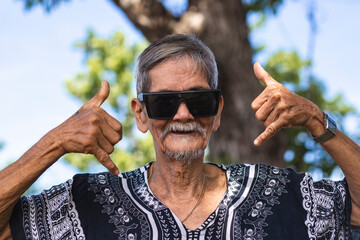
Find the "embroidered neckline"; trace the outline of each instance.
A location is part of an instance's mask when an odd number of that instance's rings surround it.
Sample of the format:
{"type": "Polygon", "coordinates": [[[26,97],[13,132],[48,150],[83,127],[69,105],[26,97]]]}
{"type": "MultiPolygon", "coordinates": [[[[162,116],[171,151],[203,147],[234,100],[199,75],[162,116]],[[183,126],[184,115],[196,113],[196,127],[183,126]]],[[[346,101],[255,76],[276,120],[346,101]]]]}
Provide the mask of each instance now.
{"type": "MultiPolygon", "coordinates": [[[[183,224],[185,228],[188,232],[194,232],[203,230],[211,226],[215,221],[216,217],[218,217],[220,208],[225,208],[226,205],[230,202],[226,200],[230,198],[229,193],[231,191],[230,182],[229,178],[231,173],[231,168],[228,167],[222,164],[208,163],[207,163],[218,167],[226,172],[226,177],[228,185],[226,190],[222,199],[215,210],[209,215],[207,219],[203,222],[201,226],[194,230],[189,229],[183,224]]],[[[148,170],[154,162],[149,162],[143,167],[145,168],[141,168],[141,172],[145,181],[144,184],[145,185],[147,190],[151,195],[153,198],[157,200],[162,207],[160,207],[160,209],[167,208],[172,214],[175,219],[180,221],[181,223],[181,219],[176,216],[173,212],[154,195],[149,186],[148,178],[147,173],[148,175],[148,170]]],[[[144,203],[145,204],[149,206],[147,201],[143,201],[144,203]]],[[[140,196],[138,197],[142,199],[140,196]]],[[[237,192],[236,194],[233,195],[237,195],[237,192]]]]}

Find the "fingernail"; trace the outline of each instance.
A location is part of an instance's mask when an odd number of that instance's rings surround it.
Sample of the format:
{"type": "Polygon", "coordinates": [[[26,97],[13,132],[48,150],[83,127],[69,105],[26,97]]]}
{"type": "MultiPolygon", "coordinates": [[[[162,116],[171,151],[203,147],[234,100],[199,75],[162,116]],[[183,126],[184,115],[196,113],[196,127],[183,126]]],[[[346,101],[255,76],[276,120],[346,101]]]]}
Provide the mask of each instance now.
{"type": "Polygon", "coordinates": [[[115,175],[119,176],[120,175],[120,171],[118,169],[115,171],[115,175]]]}
{"type": "Polygon", "coordinates": [[[254,145],[258,145],[259,141],[260,140],[256,139],[254,141],[254,145]]]}

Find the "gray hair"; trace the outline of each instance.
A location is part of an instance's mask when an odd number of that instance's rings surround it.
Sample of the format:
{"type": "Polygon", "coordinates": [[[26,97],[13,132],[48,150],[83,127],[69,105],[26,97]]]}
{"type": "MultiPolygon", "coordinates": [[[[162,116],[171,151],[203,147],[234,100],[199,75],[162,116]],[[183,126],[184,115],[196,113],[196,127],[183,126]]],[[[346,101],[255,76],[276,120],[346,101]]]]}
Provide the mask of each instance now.
{"type": "Polygon", "coordinates": [[[180,59],[187,56],[191,58],[195,64],[205,76],[211,89],[216,89],[218,82],[218,73],[214,55],[210,49],[200,40],[196,36],[188,34],[171,34],[151,44],[141,53],[136,62],[135,70],[135,74],[137,94],[150,91],[151,85],[151,80],[148,72],[157,65],[171,59],[180,59]]]}

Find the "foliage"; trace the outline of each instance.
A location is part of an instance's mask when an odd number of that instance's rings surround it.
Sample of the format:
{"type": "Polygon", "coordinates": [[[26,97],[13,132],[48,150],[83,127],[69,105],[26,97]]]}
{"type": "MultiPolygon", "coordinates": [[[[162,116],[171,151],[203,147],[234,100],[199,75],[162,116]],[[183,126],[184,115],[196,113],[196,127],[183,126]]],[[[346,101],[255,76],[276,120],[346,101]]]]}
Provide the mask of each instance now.
{"type": "Polygon", "coordinates": [[[283,0],[242,0],[244,5],[246,8],[248,12],[262,12],[271,11],[274,13],[276,13],[278,9],[281,5],[283,2],[283,0]]]}
{"type": "MultiPolygon", "coordinates": [[[[74,96],[84,102],[86,102],[94,96],[100,87],[102,80],[107,80],[110,85],[110,95],[106,101],[115,113],[118,120],[122,123],[124,139],[119,144],[122,148],[116,147],[114,152],[111,156],[113,160],[122,171],[133,169],[145,162],[155,160],[150,137],[139,138],[133,134],[134,124],[134,117],[130,108],[130,101],[134,96],[131,86],[133,65],[136,56],[143,48],[145,44],[130,45],[126,43],[124,35],[119,32],[114,33],[111,37],[107,39],[99,37],[91,30],[89,30],[85,41],[77,43],[76,47],[84,52],[86,65],[85,71],[79,73],[73,78],[66,80],[66,85],[69,92],[74,96]]],[[[65,156],[65,160],[69,162],[81,170],[87,170],[88,168],[95,159],[92,155],[78,154],[69,154],[65,156]]]]}
{"type": "MultiPolygon", "coordinates": [[[[321,109],[335,117],[340,128],[342,128],[341,124],[346,116],[355,112],[354,108],[345,103],[342,95],[338,94],[330,99],[325,96],[326,89],[324,85],[314,76],[306,74],[311,66],[311,62],[306,60],[302,60],[296,52],[285,52],[280,50],[269,58],[265,66],[266,69],[273,78],[281,82],[291,90],[317,104],[321,109]]],[[[285,159],[300,172],[309,171],[313,171],[318,169],[322,171],[326,177],[330,176],[336,165],[330,156],[322,149],[320,145],[314,143],[309,133],[303,128],[295,128],[286,129],[287,141],[287,150],[285,154],[285,159]]]]}
{"type": "MultiPolygon", "coordinates": [[[[242,0],[243,3],[247,11],[256,12],[271,11],[275,14],[283,2],[283,0],[242,0]]],[[[62,3],[67,3],[72,1],[70,0],[19,0],[24,2],[25,9],[30,10],[34,7],[38,6],[43,8],[47,12],[51,11],[57,7],[62,3]]],[[[168,10],[172,12],[175,16],[179,16],[186,11],[185,9],[188,5],[187,0],[179,1],[175,1],[163,0],[161,1],[168,10]]]]}
{"type": "MultiPolygon", "coordinates": [[[[117,147],[111,157],[122,171],[133,169],[149,161],[155,160],[155,156],[151,137],[148,133],[143,139],[135,136],[134,132],[134,123],[128,100],[134,96],[131,87],[131,78],[132,65],[136,54],[140,51],[141,47],[137,46],[126,46],[124,36],[120,33],[116,33],[108,39],[99,38],[93,31],[88,31],[88,36],[84,42],[75,45],[84,52],[87,67],[85,72],[78,73],[75,78],[67,80],[67,86],[70,93],[85,102],[92,97],[100,86],[102,78],[110,82],[111,92],[108,102],[117,114],[124,126],[124,135],[128,137],[120,142],[121,148],[117,147]]],[[[279,51],[268,59],[265,67],[270,75],[281,82],[291,90],[315,103],[322,109],[335,115],[338,122],[342,122],[343,118],[355,110],[345,103],[341,95],[337,95],[330,99],[326,98],[324,94],[326,89],[320,81],[313,76],[307,77],[306,72],[311,65],[310,61],[301,59],[297,52],[289,52],[279,51]]],[[[322,149],[312,141],[311,137],[304,128],[292,128],[286,130],[288,148],[285,157],[289,164],[295,167],[297,171],[306,171],[318,169],[322,169],[326,175],[330,175],[336,164],[322,149]]],[[[91,155],[75,154],[69,154],[64,158],[81,170],[86,171],[95,158],[91,155]]]]}
{"type": "Polygon", "coordinates": [[[72,0],[22,0],[24,3],[25,9],[28,10],[32,9],[33,7],[40,6],[47,12],[49,12],[58,6],[60,3],[65,2],[69,2],[72,0]]]}
{"type": "MultiPolygon", "coordinates": [[[[99,88],[102,78],[108,80],[111,85],[111,95],[108,101],[122,123],[124,127],[124,135],[129,137],[121,141],[122,148],[117,148],[112,155],[113,159],[122,170],[127,170],[133,168],[147,160],[154,160],[150,134],[144,138],[140,138],[133,134],[133,117],[129,108],[128,99],[132,99],[131,84],[131,72],[132,62],[140,47],[126,46],[123,36],[117,32],[108,40],[96,37],[93,32],[89,31],[88,36],[84,43],[76,45],[85,52],[86,64],[88,68],[84,73],[80,73],[74,78],[67,81],[67,86],[71,94],[86,102],[99,88]]],[[[340,124],[344,118],[355,110],[346,104],[341,95],[337,95],[330,98],[324,94],[326,89],[319,79],[310,73],[311,62],[300,58],[296,52],[289,52],[279,51],[267,60],[265,67],[274,78],[284,83],[289,89],[314,102],[323,110],[331,113],[340,124]]],[[[301,128],[286,129],[288,147],[284,158],[299,171],[305,171],[317,169],[323,170],[326,175],[330,175],[335,166],[333,160],[324,152],[320,146],[314,143],[305,129],[301,128]]],[[[266,16],[268,12],[276,13],[284,1],[280,0],[241,0],[247,14],[256,12],[262,16],[253,26],[249,26],[250,30],[261,26],[266,20],[266,16]]],[[[40,6],[48,12],[62,2],[67,2],[71,0],[23,0],[27,10],[35,6],[40,6]]],[[[82,170],[87,170],[93,156],[70,154],[65,158],[82,170]]],[[[181,1],[184,8],[177,12],[169,0],[160,0],[174,16],[178,17],[186,11],[188,0],[181,1]]],[[[262,51],[263,46],[259,46],[254,52],[262,51]]]]}

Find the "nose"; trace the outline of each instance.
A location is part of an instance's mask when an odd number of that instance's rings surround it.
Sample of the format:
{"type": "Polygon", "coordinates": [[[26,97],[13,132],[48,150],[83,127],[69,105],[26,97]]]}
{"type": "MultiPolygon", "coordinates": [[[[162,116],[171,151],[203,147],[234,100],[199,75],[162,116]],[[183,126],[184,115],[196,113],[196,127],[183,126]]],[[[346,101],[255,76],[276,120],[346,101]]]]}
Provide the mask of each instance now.
{"type": "Polygon", "coordinates": [[[184,101],[181,101],[179,105],[176,113],[174,117],[173,116],[173,120],[178,120],[182,121],[193,120],[194,118],[187,107],[184,101]]]}

